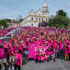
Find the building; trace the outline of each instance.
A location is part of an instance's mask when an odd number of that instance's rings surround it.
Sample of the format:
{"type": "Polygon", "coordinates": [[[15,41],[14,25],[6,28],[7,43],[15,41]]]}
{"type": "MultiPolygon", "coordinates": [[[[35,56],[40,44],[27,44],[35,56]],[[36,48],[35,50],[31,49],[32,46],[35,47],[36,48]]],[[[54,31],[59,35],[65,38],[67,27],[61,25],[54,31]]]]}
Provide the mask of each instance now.
{"type": "Polygon", "coordinates": [[[19,24],[15,21],[10,21],[8,22],[9,26],[8,28],[17,27],[19,27],[19,24]]]}
{"type": "Polygon", "coordinates": [[[40,9],[36,10],[38,11],[31,10],[28,15],[28,16],[24,18],[25,19],[21,22],[21,26],[31,26],[38,27],[38,24],[43,21],[44,21],[48,22],[49,18],[49,14],[48,7],[46,3],[46,1],[43,6],[42,10],[40,9]]]}

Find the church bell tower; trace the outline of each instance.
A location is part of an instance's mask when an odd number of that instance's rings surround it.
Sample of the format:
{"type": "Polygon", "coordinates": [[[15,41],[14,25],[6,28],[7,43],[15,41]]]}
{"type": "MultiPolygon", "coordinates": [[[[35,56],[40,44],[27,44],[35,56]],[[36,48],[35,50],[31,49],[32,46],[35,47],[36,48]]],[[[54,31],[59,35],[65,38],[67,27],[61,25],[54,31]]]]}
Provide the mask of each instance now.
{"type": "Polygon", "coordinates": [[[43,7],[43,13],[49,13],[47,3],[46,5],[46,0],[45,1],[43,7]]]}

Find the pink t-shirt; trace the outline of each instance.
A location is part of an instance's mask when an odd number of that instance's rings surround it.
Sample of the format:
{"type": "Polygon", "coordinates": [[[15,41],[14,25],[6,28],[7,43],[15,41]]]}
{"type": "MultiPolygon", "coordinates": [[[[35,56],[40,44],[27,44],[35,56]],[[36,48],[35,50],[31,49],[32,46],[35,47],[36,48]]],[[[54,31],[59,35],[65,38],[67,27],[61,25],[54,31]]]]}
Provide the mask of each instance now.
{"type": "Polygon", "coordinates": [[[68,45],[69,51],[70,54],[70,45],[68,45]]]}
{"type": "Polygon", "coordinates": [[[53,51],[47,51],[49,50],[46,51],[47,55],[52,55],[53,53],[53,51]]]}
{"type": "Polygon", "coordinates": [[[9,50],[9,56],[13,56],[14,52],[14,48],[10,46],[8,50],[9,50]]]}
{"type": "Polygon", "coordinates": [[[53,49],[59,49],[57,47],[57,43],[55,43],[54,42],[53,49]]]}
{"type": "Polygon", "coordinates": [[[0,47],[0,59],[7,57],[5,55],[5,53],[4,48],[1,49],[0,47]]]}
{"type": "Polygon", "coordinates": [[[64,48],[64,44],[60,44],[60,50],[63,50],[64,48]]]}
{"type": "Polygon", "coordinates": [[[65,48],[65,55],[68,55],[68,51],[69,52],[68,48],[65,48]]]}
{"type": "Polygon", "coordinates": [[[21,65],[22,54],[16,54],[15,59],[15,64],[20,65],[21,65]]]}

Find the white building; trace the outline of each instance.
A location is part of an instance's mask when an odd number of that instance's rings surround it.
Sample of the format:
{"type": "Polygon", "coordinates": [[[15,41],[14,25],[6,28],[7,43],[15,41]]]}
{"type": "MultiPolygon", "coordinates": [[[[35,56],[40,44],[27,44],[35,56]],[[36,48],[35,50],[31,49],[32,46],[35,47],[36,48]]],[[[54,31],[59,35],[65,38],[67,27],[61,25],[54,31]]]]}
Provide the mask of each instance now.
{"type": "Polygon", "coordinates": [[[31,26],[38,27],[38,25],[41,21],[45,21],[48,22],[49,16],[48,5],[47,7],[46,1],[43,6],[42,10],[40,10],[40,9],[36,11],[32,10],[29,12],[28,16],[24,18],[25,19],[21,22],[21,26],[31,26]]]}
{"type": "Polygon", "coordinates": [[[14,21],[10,21],[9,23],[8,21],[9,27],[7,28],[18,27],[19,27],[19,24],[18,23],[14,21]]]}

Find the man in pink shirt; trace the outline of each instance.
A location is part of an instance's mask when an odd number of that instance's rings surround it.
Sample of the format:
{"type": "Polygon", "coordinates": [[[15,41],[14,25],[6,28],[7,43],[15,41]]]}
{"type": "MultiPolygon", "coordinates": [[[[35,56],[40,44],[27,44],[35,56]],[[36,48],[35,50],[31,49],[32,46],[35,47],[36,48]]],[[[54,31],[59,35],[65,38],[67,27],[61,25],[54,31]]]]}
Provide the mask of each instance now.
{"type": "Polygon", "coordinates": [[[0,70],[1,70],[2,66],[3,63],[5,67],[5,70],[7,70],[6,65],[6,56],[5,47],[4,49],[3,45],[0,44],[0,70]]]}

